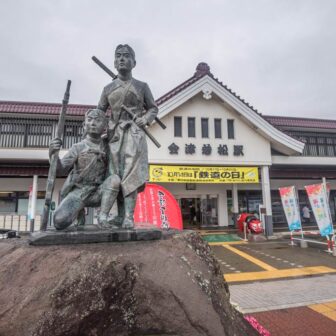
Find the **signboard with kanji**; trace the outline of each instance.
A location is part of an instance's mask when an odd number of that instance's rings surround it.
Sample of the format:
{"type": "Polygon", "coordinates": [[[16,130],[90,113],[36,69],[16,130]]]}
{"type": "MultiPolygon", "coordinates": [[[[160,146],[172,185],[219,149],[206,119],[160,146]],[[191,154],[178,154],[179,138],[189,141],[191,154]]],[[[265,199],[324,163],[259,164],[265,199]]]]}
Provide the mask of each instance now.
{"type": "Polygon", "coordinates": [[[150,182],[161,182],[184,183],[259,183],[258,168],[256,167],[214,167],[192,166],[177,166],[155,165],[150,165],[150,182]]]}

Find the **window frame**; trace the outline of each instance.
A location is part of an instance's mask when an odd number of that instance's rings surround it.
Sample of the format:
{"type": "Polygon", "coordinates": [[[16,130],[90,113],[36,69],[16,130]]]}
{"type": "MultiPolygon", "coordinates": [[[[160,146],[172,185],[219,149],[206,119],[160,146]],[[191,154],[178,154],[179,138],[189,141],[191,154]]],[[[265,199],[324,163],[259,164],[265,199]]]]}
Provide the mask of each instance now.
{"type": "Polygon", "coordinates": [[[204,138],[209,138],[209,118],[201,118],[201,137],[204,138]],[[204,126],[206,125],[206,126],[204,129],[203,126],[204,126]]]}
{"type": "Polygon", "coordinates": [[[227,131],[228,139],[235,139],[235,134],[234,119],[227,119],[227,131]]]}
{"type": "Polygon", "coordinates": [[[182,117],[180,116],[174,116],[174,137],[182,137],[182,117]],[[178,129],[177,125],[179,125],[180,129],[179,128],[179,133],[178,131],[177,133],[178,129]]]}
{"type": "Polygon", "coordinates": [[[196,136],[196,118],[194,117],[188,117],[187,121],[188,131],[188,137],[191,138],[195,138],[196,136]],[[193,125],[190,124],[191,121],[193,121],[193,125]]]}
{"type": "Polygon", "coordinates": [[[215,118],[214,121],[214,134],[216,139],[222,139],[222,119],[220,118],[215,118]],[[218,127],[219,125],[219,128],[216,128],[218,127]],[[218,133],[219,130],[219,135],[218,133]],[[217,124],[217,127],[216,126],[217,124]]]}

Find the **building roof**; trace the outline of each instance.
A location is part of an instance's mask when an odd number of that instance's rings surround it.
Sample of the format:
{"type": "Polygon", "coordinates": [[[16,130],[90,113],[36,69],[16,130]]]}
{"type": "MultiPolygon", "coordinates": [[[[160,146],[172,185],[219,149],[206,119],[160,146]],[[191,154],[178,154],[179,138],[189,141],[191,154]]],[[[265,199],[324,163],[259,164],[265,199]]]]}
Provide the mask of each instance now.
{"type": "MultiPolygon", "coordinates": [[[[202,62],[197,65],[194,75],[167,93],[156,100],[157,105],[160,106],[202,78],[206,76],[210,77],[223,88],[256,113],[268,122],[273,126],[282,130],[288,127],[296,127],[320,129],[336,129],[336,120],[331,120],[312,118],[303,118],[280,116],[263,115],[247,102],[216,78],[213,76],[207,63],[202,62]]],[[[0,101],[0,113],[34,114],[39,115],[58,115],[61,108],[61,103],[28,102],[20,101],[0,101]]],[[[73,104],[68,104],[67,115],[72,116],[83,116],[87,110],[95,107],[95,105],[73,104]]]]}
{"type": "MultiPolygon", "coordinates": [[[[18,101],[0,101],[0,113],[34,114],[49,115],[59,115],[61,104],[57,103],[30,102],[18,101]]],[[[282,116],[262,115],[263,118],[276,127],[298,127],[309,128],[332,129],[336,129],[336,120],[327,119],[307,118],[290,117],[282,116]]],[[[96,107],[94,105],[72,104],[68,105],[67,115],[76,116],[83,116],[88,109],[96,107]]],[[[189,80],[183,83],[160,98],[156,101],[158,105],[169,99],[181,91],[187,86],[191,85],[195,81],[194,80],[189,80]]]]}
{"type": "MultiPolygon", "coordinates": [[[[7,113],[30,114],[57,115],[59,115],[62,104],[58,103],[52,103],[34,102],[12,101],[0,101],[0,113],[7,113]]],[[[96,107],[93,105],[68,104],[67,115],[76,116],[83,116],[88,109],[96,107]]]]}
{"type": "Polygon", "coordinates": [[[159,106],[176,95],[190,86],[200,79],[206,76],[210,77],[226,90],[229,92],[251,109],[257,113],[259,112],[251,105],[233,91],[216,78],[214,76],[211,72],[208,63],[202,62],[197,65],[196,70],[193,76],[167,93],[155,101],[159,106]]]}
{"type": "Polygon", "coordinates": [[[336,120],[321,119],[311,118],[286,117],[280,116],[271,116],[267,115],[269,116],[263,116],[266,120],[272,124],[272,125],[282,127],[295,127],[304,128],[325,129],[336,129],[336,120]]]}

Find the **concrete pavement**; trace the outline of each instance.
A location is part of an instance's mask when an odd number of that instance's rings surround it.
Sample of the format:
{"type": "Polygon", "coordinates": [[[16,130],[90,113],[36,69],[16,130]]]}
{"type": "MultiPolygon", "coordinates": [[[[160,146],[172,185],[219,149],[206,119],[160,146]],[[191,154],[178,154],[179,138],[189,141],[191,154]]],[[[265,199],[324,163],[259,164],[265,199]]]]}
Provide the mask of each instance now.
{"type": "Polygon", "coordinates": [[[311,305],[331,301],[336,301],[336,275],[331,275],[327,275],[296,279],[262,282],[256,282],[237,285],[232,284],[229,286],[231,295],[231,301],[241,312],[246,313],[256,312],[311,305]]]}
{"type": "Polygon", "coordinates": [[[290,246],[288,240],[278,240],[271,242],[267,241],[263,243],[248,243],[241,241],[226,241],[222,243],[217,241],[210,244],[221,266],[224,276],[228,283],[231,295],[231,302],[239,310],[246,315],[251,315],[274,336],[327,335],[336,335],[336,257],[325,252],[325,246],[309,247],[304,249],[290,246]]]}

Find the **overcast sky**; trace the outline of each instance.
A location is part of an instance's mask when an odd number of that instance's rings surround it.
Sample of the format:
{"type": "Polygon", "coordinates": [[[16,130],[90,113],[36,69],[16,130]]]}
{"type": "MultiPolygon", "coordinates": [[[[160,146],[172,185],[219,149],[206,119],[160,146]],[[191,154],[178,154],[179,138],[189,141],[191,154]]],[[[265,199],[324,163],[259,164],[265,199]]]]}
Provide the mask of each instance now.
{"type": "Polygon", "coordinates": [[[136,52],[137,66],[134,70],[133,77],[148,82],[156,99],[192,76],[198,63],[205,62],[209,64],[212,73],[262,113],[267,115],[299,116],[335,119],[336,103],[335,87],[336,79],[336,0],[253,0],[131,0],[125,1],[101,0],[0,0],[0,100],[11,100],[47,102],[62,102],[67,79],[73,80],[70,103],[97,104],[102,89],[109,81],[109,77],[92,62],[91,56],[95,55],[113,69],[114,48],[120,43],[129,43],[136,52]]]}

